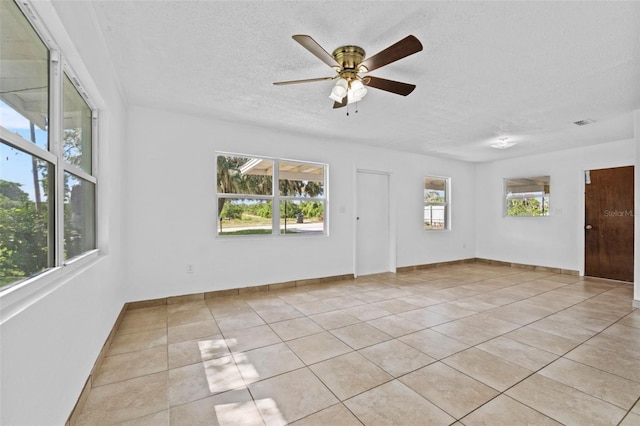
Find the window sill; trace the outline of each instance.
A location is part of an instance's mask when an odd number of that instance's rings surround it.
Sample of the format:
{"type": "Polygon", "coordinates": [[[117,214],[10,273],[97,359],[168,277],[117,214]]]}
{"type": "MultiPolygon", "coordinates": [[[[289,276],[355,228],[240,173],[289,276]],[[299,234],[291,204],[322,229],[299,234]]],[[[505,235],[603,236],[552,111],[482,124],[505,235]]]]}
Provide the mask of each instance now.
{"type": "Polygon", "coordinates": [[[95,249],[73,259],[61,266],[51,268],[12,287],[0,293],[0,325],[9,320],[30,306],[53,292],[62,286],[78,273],[95,264],[100,260],[100,249],[95,249]]]}
{"type": "Polygon", "coordinates": [[[235,235],[221,235],[219,234],[215,235],[215,238],[221,240],[279,240],[302,239],[313,239],[325,237],[330,235],[326,232],[321,233],[305,233],[293,234],[295,233],[287,234],[257,234],[235,235]]]}

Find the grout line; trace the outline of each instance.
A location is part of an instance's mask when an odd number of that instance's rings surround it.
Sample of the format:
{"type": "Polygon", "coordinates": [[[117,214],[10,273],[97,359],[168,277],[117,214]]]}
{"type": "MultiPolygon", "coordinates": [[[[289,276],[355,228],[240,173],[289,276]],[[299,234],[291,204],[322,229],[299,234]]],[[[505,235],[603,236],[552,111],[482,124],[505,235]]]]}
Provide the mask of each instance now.
{"type": "Polygon", "coordinates": [[[627,411],[627,413],[623,417],[618,424],[619,425],[621,425],[624,421],[625,419],[631,415],[633,410],[636,405],[640,404],[640,396],[631,406],[627,411]]]}

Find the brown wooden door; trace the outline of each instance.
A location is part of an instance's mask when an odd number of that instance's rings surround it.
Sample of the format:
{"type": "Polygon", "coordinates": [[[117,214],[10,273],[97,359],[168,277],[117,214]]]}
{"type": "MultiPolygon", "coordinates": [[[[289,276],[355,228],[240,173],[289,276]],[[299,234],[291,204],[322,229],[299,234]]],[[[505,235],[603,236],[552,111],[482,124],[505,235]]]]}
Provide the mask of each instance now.
{"type": "Polygon", "coordinates": [[[585,184],[585,275],[589,276],[633,282],[634,272],[634,166],[595,170],[589,171],[590,181],[585,184]]]}

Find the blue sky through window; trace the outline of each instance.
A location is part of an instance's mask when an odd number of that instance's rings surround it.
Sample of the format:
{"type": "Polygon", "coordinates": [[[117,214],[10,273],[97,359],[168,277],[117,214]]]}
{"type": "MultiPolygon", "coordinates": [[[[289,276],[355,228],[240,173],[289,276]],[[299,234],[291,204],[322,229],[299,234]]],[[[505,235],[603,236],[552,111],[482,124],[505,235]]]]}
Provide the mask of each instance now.
{"type": "MultiPolygon", "coordinates": [[[[32,168],[32,156],[0,142],[0,179],[12,182],[16,182],[22,185],[21,189],[29,194],[30,199],[34,200],[34,194],[32,168]]],[[[0,125],[6,129],[19,135],[27,141],[31,141],[31,133],[29,120],[18,113],[5,103],[0,100],[0,125]]],[[[47,150],[48,140],[48,131],[34,127],[35,133],[36,145],[47,150]]]]}

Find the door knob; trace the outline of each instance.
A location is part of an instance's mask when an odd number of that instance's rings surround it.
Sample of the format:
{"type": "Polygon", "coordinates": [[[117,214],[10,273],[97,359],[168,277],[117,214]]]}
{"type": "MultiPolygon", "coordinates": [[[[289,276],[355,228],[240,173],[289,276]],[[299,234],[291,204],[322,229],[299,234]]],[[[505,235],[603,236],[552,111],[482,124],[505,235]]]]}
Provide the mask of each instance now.
{"type": "Polygon", "coordinates": [[[585,226],[585,229],[590,230],[593,228],[592,225],[589,224],[585,226]]]}

